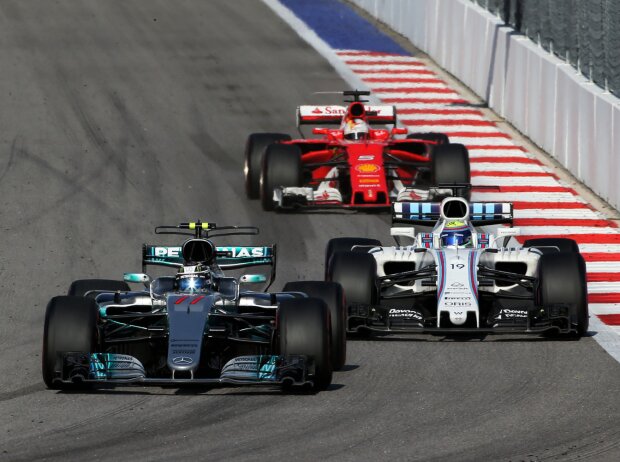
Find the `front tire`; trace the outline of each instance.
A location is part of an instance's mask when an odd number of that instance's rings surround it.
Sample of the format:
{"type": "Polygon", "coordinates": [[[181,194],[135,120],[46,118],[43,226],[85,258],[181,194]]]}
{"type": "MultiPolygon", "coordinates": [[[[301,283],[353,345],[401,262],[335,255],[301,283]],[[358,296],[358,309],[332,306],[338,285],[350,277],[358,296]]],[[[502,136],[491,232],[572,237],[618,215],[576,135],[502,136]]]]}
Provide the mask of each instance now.
{"type": "Polygon", "coordinates": [[[331,336],[330,340],[331,346],[331,359],[333,370],[339,370],[343,368],[346,362],[346,329],[347,315],[344,294],[341,286],[337,283],[321,281],[300,281],[298,282],[290,282],[285,285],[283,289],[284,292],[302,292],[312,298],[317,298],[324,301],[328,308],[330,314],[331,336]]]}
{"type": "Polygon", "coordinates": [[[262,207],[266,211],[270,211],[274,210],[275,206],[273,199],[274,190],[279,187],[296,187],[302,185],[302,172],[301,151],[299,147],[294,145],[278,144],[273,144],[268,146],[262,161],[260,181],[260,195],[262,207]]]}
{"type": "Polygon", "coordinates": [[[587,297],[586,266],[583,256],[577,253],[544,253],[539,260],[538,274],[540,303],[544,309],[554,305],[567,305],[569,309],[569,317],[573,336],[581,337],[586,334],[589,326],[589,315],[587,297]]]}
{"type": "Polygon", "coordinates": [[[313,390],[318,391],[325,390],[331,384],[333,371],[331,362],[330,347],[330,329],[329,312],[325,303],[321,300],[313,298],[296,298],[282,301],[278,309],[279,343],[280,355],[305,355],[314,363],[313,390]]]}
{"type": "Polygon", "coordinates": [[[51,389],[65,389],[71,386],[54,380],[58,354],[62,352],[78,352],[91,353],[96,352],[98,344],[97,325],[98,307],[94,300],[90,298],[73,296],[58,296],[51,299],[47,307],[44,327],[42,361],[42,371],[43,379],[47,387],[51,389]]]}
{"type": "MultiPolygon", "coordinates": [[[[347,237],[343,237],[341,238],[333,238],[329,240],[326,247],[324,268],[326,280],[327,278],[328,270],[331,259],[334,253],[341,251],[351,251],[354,246],[368,246],[379,247],[382,245],[379,240],[367,238],[347,237]]],[[[359,250],[352,250],[357,251],[359,250]]]]}
{"type": "Polygon", "coordinates": [[[406,136],[406,139],[421,140],[425,140],[432,141],[438,143],[434,147],[438,145],[449,144],[449,136],[443,133],[429,132],[424,133],[413,133],[406,136]]]}
{"type": "Polygon", "coordinates": [[[539,250],[544,254],[551,253],[573,253],[580,253],[578,245],[574,240],[566,238],[540,238],[536,239],[529,239],[524,242],[523,247],[526,248],[535,248],[539,250]]]}
{"type": "Polygon", "coordinates": [[[358,329],[366,325],[366,320],[360,318],[349,318],[349,310],[351,306],[356,304],[365,305],[372,305],[377,303],[379,297],[376,281],[377,267],[375,258],[371,254],[351,251],[347,252],[341,252],[334,253],[328,272],[328,280],[334,282],[339,283],[342,287],[346,303],[347,315],[347,331],[365,334],[364,330],[358,329]]]}
{"type": "Polygon", "coordinates": [[[246,196],[250,199],[259,199],[260,195],[260,175],[262,158],[268,146],[281,141],[290,141],[291,137],[287,134],[275,133],[254,133],[248,136],[245,148],[245,156],[244,171],[246,196]]]}

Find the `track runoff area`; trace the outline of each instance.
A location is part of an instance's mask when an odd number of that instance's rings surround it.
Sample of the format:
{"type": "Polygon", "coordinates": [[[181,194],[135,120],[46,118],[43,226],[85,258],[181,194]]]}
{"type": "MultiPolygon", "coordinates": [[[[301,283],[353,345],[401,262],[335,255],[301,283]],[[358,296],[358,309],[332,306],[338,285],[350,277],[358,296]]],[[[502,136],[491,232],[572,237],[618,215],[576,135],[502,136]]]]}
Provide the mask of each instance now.
{"type": "Polygon", "coordinates": [[[521,229],[520,242],[532,238],[560,236],[575,239],[587,263],[590,318],[590,334],[613,356],[620,362],[620,233],[616,224],[606,219],[590,205],[572,188],[565,185],[559,178],[480,111],[474,104],[443,80],[420,59],[413,56],[346,4],[332,0],[264,0],[279,16],[291,25],[308,43],[319,51],[351,85],[370,89],[378,101],[396,106],[399,123],[413,132],[442,132],[448,134],[452,142],[465,144],[469,148],[473,188],[472,199],[482,201],[508,201],[514,204],[514,226],[521,229]],[[476,186],[497,186],[498,190],[476,189],[476,186]]]}

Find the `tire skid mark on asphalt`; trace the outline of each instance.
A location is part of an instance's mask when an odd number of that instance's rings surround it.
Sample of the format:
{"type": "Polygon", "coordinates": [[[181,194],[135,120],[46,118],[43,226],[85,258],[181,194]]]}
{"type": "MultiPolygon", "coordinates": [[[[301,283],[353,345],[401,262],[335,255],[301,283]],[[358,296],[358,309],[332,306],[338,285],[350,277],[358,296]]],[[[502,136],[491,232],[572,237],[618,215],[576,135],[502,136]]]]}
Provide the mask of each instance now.
{"type": "Polygon", "coordinates": [[[4,392],[0,393],[0,402],[2,402],[26,396],[45,390],[45,385],[41,382],[27,386],[8,392],[4,392]]]}

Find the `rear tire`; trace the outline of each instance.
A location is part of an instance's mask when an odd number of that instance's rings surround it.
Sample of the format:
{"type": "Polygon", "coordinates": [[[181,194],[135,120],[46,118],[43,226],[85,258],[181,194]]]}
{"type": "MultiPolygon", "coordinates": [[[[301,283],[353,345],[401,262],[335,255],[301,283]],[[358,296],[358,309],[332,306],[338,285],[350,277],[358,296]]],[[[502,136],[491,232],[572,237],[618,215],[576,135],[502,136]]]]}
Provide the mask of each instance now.
{"type": "Polygon", "coordinates": [[[83,279],[74,281],[70,286],[68,293],[69,296],[85,296],[87,292],[95,290],[102,291],[108,291],[112,292],[121,291],[121,292],[130,291],[130,287],[126,282],[122,281],[102,279],[83,279]]]}
{"type": "Polygon", "coordinates": [[[332,282],[318,281],[300,281],[298,282],[290,282],[285,285],[283,289],[284,292],[302,292],[312,298],[316,298],[324,301],[328,308],[330,313],[331,335],[330,341],[331,345],[331,362],[334,370],[339,370],[343,368],[346,362],[346,329],[347,315],[344,295],[341,285],[332,282]]]}
{"type": "Polygon", "coordinates": [[[537,239],[530,239],[525,241],[523,245],[524,248],[535,248],[539,250],[544,254],[553,253],[559,253],[552,247],[557,247],[560,253],[580,253],[578,245],[574,240],[566,238],[539,238],[537,239]]]}
{"type": "Polygon", "coordinates": [[[259,199],[260,195],[260,175],[262,158],[267,147],[272,144],[282,141],[290,141],[291,137],[287,134],[273,133],[253,133],[248,136],[245,148],[245,158],[244,171],[246,196],[250,199],[259,199]]]}
{"type": "Polygon", "coordinates": [[[275,206],[273,199],[274,190],[279,187],[296,187],[302,185],[302,174],[301,151],[299,147],[294,145],[277,144],[273,144],[268,146],[262,160],[262,165],[260,179],[260,195],[262,207],[266,211],[270,211],[274,210],[275,206]]]}
{"type": "Polygon", "coordinates": [[[51,299],[47,307],[44,327],[42,361],[42,371],[43,379],[47,387],[51,389],[64,389],[71,388],[71,384],[65,384],[53,381],[58,353],[68,351],[91,353],[96,352],[98,344],[97,325],[98,307],[94,300],[90,298],[70,296],[58,296],[51,299]]]}
{"type": "Polygon", "coordinates": [[[551,253],[542,255],[539,261],[538,273],[539,281],[539,297],[542,307],[558,304],[568,305],[571,328],[574,329],[572,336],[581,337],[587,333],[589,322],[587,295],[586,270],[585,261],[581,254],[572,253],[551,253]]]}
{"type": "Polygon", "coordinates": [[[327,278],[328,270],[331,258],[335,252],[344,251],[351,251],[353,246],[375,246],[379,247],[382,245],[380,241],[375,239],[350,237],[343,237],[341,238],[334,238],[329,240],[326,248],[324,269],[326,280],[327,278]]]}
{"type": "MultiPolygon", "coordinates": [[[[467,148],[461,144],[445,144],[436,146],[431,155],[431,186],[438,186],[442,184],[465,184],[470,185],[471,181],[469,155],[467,148]]],[[[456,188],[456,196],[462,197],[469,201],[471,193],[470,188],[456,188]]]]}
{"type": "Polygon", "coordinates": [[[285,355],[305,355],[314,363],[313,390],[318,391],[324,390],[331,384],[333,371],[331,363],[330,346],[330,329],[329,312],[325,303],[321,300],[313,298],[298,298],[282,301],[278,309],[279,342],[280,354],[285,355]]]}

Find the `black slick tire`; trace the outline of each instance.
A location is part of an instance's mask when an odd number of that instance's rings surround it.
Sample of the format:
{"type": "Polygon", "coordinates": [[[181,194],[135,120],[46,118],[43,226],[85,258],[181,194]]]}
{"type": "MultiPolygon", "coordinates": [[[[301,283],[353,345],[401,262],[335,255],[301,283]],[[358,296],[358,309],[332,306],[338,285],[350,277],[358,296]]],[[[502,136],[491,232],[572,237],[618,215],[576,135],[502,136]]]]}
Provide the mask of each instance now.
{"type": "Polygon", "coordinates": [[[582,254],[571,252],[543,254],[540,258],[538,267],[539,301],[543,308],[547,308],[553,305],[568,305],[571,326],[573,330],[572,336],[581,337],[586,334],[589,326],[589,315],[587,297],[587,290],[585,261],[582,254]]]}
{"type": "Polygon", "coordinates": [[[313,391],[323,391],[331,384],[333,371],[331,363],[330,344],[330,327],[329,312],[325,303],[321,300],[313,298],[298,298],[282,301],[278,309],[279,349],[281,355],[306,355],[314,365],[314,373],[311,378],[313,382],[313,391]]]}
{"type": "MultiPolygon", "coordinates": [[[[431,186],[438,186],[444,184],[462,184],[471,185],[471,179],[468,148],[461,144],[442,144],[435,147],[432,152],[431,159],[431,186]]],[[[469,200],[471,193],[470,188],[458,188],[455,195],[469,200]]]]}
{"type": "Polygon", "coordinates": [[[317,298],[323,300],[329,309],[331,330],[331,359],[333,370],[339,370],[343,368],[346,362],[346,324],[347,318],[346,307],[342,287],[337,283],[321,281],[301,281],[297,282],[290,282],[285,285],[283,289],[284,292],[302,292],[312,298],[317,298]]]}
{"type": "Polygon", "coordinates": [[[80,352],[91,353],[97,351],[98,341],[97,329],[98,307],[94,300],[90,298],[73,296],[58,296],[51,299],[46,310],[43,340],[42,363],[42,373],[44,382],[49,389],[62,389],[71,388],[71,384],[64,384],[53,380],[59,352],[80,352]]]}
{"type": "Polygon", "coordinates": [[[539,238],[537,239],[530,239],[525,241],[523,245],[524,248],[535,248],[539,250],[544,254],[551,253],[573,253],[579,253],[579,249],[578,245],[574,240],[566,238],[539,238]]]}
{"type": "Polygon", "coordinates": [[[445,144],[449,144],[449,136],[443,133],[429,132],[423,133],[413,133],[406,136],[406,139],[421,140],[425,140],[437,142],[439,146],[440,145],[445,144]]]}
{"type": "Polygon", "coordinates": [[[299,147],[294,145],[278,144],[271,144],[267,148],[262,160],[260,180],[260,191],[261,205],[265,211],[270,211],[274,210],[275,206],[273,199],[274,190],[279,187],[296,187],[302,185],[302,172],[301,151],[299,147]]]}
{"type": "Polygon", "coordinates": [[[245,154],[244,171],[246,196],[250,199],[259,199],[260,195],[260,191],[259,187],[260,183],[261,161],[266,149],[270,145],[282,141],[288,141],[292,139],[288,134],[274,133],[253,133],[248,136],[245,147],[245,154]]]}
{"type": "MultiPolygon", "coordinates": [[[[379,240],[367,238],[349,237],[344,237],[340,238],[333,238],[329,240],[326,247],[324,268],[325,270],[325,276],[327,279],[328,270],[332,256],[335,252],[344,251],[352,251],[353,246],[368,246],[379,247],[382,245],[379,240]]],[[[359,249],[354,251],[367,252],[368,249],[359,249]]]]}

